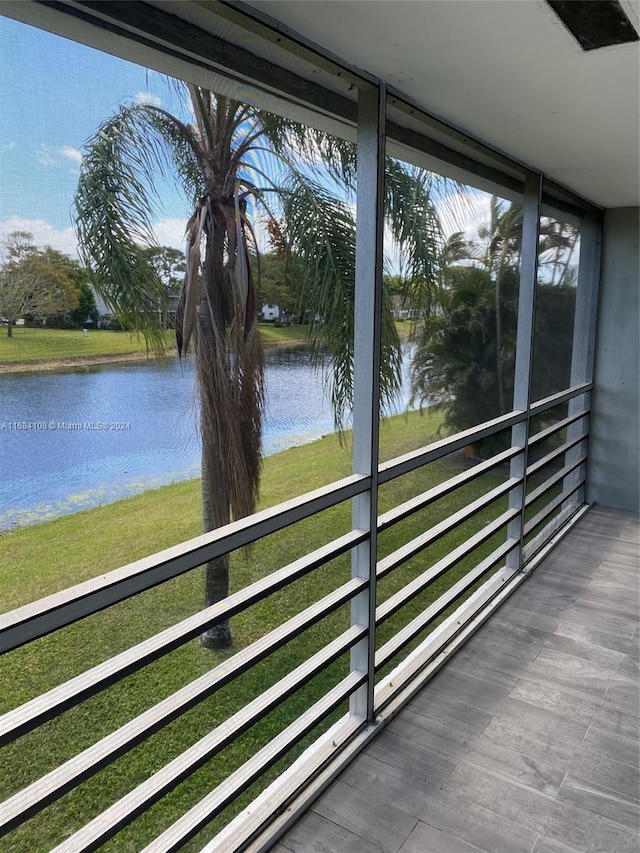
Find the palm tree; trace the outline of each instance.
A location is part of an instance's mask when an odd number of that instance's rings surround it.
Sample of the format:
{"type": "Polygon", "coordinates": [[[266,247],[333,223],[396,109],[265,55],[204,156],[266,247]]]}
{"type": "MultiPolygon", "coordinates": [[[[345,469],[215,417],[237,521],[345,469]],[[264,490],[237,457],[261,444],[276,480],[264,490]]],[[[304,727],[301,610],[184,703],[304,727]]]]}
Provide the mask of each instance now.
{"type": "MultiPolygon", "coordinates": [[[[505,269],[501,278],[501,311],[503,319],[503,336],[500,351],[496,332],[498,308],[496,302],[495,281],[483,266],[459,265],[448,269],[447,288],[442,300],[442,311],[421,322],[414,334],[415,347],[412,368],[412,399],[415,404],[444,408],[444,426],[456,432],[494,418],[502,411],[496,364],[501,361],[502,395],[513,391],[513,370],[518,284],[516,270],[505,269]]],[[[474,446],[470,452],[478,456],[479,448],[474,446]]]]}
{"type": "MultiPolygon", "coordinates": [[[[441,316],[429,320],[416,333],[417,350],[412,382],[414,399],[443,405],[448,400],[453,407],[450,411],[451,425],[463,423],[470,427],[474,417],[463,402],[455,403],[456,389],[469,403],[485,412],[491,410],[491,417],[507,411],[504,368],[514,354],[505,343],[504,312],[511,309],[511,293],[508,306],[503,305],[503,290],[506,277],[511,278],[518,267],[521,248],[522,207],[517,205],[508,205],[493,195],[490,201],[490,220],[478,227],[479,242],[471,240],[462,232],[453,232],[444,243],[442,254],[445,269],[445,299],[441,316]],[[470,350],[462,340],[455,345],[469,357],[464,362],[455,356],[448,367],[459,361],[457,370],[448,370],[446,376],[432,369],[436,362],[440,363],[448,345],[452,346],[456,336],[452,329],[461,322],[462,305],[473,314],[464,320],[468,325],[470,350]],[[482,355],[474,342],[476,331],[482,335],[482,355]],[[477,394],[471,393],[471,376],[476,376],[477,394]],[[493,288],[493,299],[488,307],[488,285],[493,288]],[[481,362],[483,381],[473,371],[477,369],[481,362]],[[447,344],[443,344],[442,336],[448,324],[447,344]],[[491,393],[487,394],[487,382],[491,387],[491,393]],[[432,343],[439,354],[432,352],[432,343]],[[495,382],[489,375],[495,373],[495,382]]],[[[507,339],[512,339],[507,329],[507,339]]]]}
{"type": "Polygon", "coordinates": [[[494,281],[495,290],[496,344],[496,369],[498,400],[498,406],[500,413],[507,411],[504,385],[503,366],[504,356],[501,301],[503,280],[506,273],[518,268],[522,241],[522,206],[513,204],[506,206],[504,202],[493,196],[490,203],[490,222],[478,229],[479,238],[485,242],[484,265],[494,281]]]}
{"type": "MultiPolygon", "coordinates": [[[[105,121],[86,147],[75,202],[79,244],[100,293],[130,327],[144,332],[152,346],[160,347],[157,311],[162,289],[140,246],[153,245],[154,182],[159,173],[175,175],[194,207],[186,232],[186,272],[176,319],[177,346],[181,355],[193,347],[201,411],[203,527],[206,532],[254,512],[258,496],[263,404],[263,355],[257,328],[256,284],[251,259],[259,250],[251,219],[263,211],[286,245],[305,286],[305,305],[320,322],[311,331],[327,345],[333,362],[332,397],[338,425],[343,423],[352,399],[355,227],[349,196],[355,185],[355,146],[193,85],[185,83],[195,121],[187,123],[161,107],[148,104],[122,105],[114,116],[105,121]]],[[[392,232],[416,268],[436,266],[437,243],[418,239],[412,222],[420,215],[437,234],[437,218],[431,201],[429,177],[389,160],[386,192],[392,232]]],[[[381,383],[383,399],[393,396],[399,386],[400,344],[389,311],[384,321],[381,383]]],[[[212,604],[229,594],[229,560],[226,556],[208,564],[206,572],[206,605],[212,604]]],[[[205,645],[218,648],[231,643],[228,623],[216,625],[202,638],[205,645]]]]}
{"type": "MultiPolygon", "coordinates": [[[[519,273],[522,237],[522,207],[492,197],[490,205],[490,220],[478,228],[479,242],[470,240],[461,232],[452,233],[442,248],[445,266],[442,311],[426,319],[414,333],[415,350],[412,371],[412,398],[415,403],[439,406],[446,410],[445,425],[456,430],[464,429],[508,411],[513,387],[519,273]]],[[[537,289],[532,387],[534,398],[566,386],[565,371],[568,356],[563,350],[575,302],[575,293],[571,286],[573,270],[571,263],[579,233],[573,226],[545,217],[540,220],[538,254],[540,272],[537,289]]]]}
{"type": "Polygon", "coordinates": [[[505,382],[503,374],[504,351],[503,340],[502,289],[505,275],[510,274],[519,267],[522,235],[522,206],[514,204],[509,204],[493,195],[490,201],[490,214],[489,221],[480,225],[478,229],[479,242],[467,239],[462,232],[456,232],[450,236],[445,247],[445,261],[448,267],[455,267],[461,261],[468,261],[487,272],[494,286],[495,314],[495,367],[497,382],[498,407],[500,412],[507,412],[505,394],[505,382]]]}

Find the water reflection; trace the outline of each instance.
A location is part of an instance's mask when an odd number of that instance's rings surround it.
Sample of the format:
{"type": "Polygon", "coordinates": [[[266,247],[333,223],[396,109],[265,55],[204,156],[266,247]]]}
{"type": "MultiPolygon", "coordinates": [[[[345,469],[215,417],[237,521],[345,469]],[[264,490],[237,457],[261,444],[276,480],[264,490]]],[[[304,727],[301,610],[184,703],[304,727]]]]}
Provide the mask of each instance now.
{"type": "MultiPolygon", "coordinates": [[[[192,364],[172,360],[101,366],[68,372],[3,376],[0,385],[0,529],[33,522],[102,504],[172,482],[199,476],[200,444],[197,429],[197,408],[192,364]]],[[[296,445],[306,443],[333,431],[333,418],[322,372],[312,368],[308,352],[272,349],[267,352],[264,451],[266,456],[296,445]]]]}

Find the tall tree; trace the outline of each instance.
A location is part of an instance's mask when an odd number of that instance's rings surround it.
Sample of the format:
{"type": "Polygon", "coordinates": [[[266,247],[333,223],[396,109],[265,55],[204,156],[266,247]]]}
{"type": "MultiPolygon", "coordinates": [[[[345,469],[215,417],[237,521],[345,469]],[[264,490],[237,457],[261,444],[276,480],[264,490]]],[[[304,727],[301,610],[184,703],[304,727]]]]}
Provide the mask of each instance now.
{"type": "Polygon", "coordinates": [[[72,328],[81,329],[85,327],[88,323],[92,324],[96,329],[99,321],[99,314],[96,303],[94,292],[87,281],[81,281],[76,284],[79,302],[78,307],[69,313],[69,324],[72,328]]]}
{"type": "Polygon", "coordinates": [[[493,195],[490,205],[490,219],[488,224],[481,227],[478,232],[481,240],[484,244],[483,262],[494,283],[495,298],[496,378],[499,413],[505,412],[511,406],[507,402],[503,369],[505,350],[503,339],[502,292],[504,278],[508,274],[514,274],[519,265],[522,239],[522,206],[513,204],[508,205],[493,195]]]}
{"type": "Polygon", "coordinates": [[[73,307],[66,306],[58,313],[50,315],[45,319],[48,327],[81,329],[89,322],[97,325],[99,318],[94,294],[90,284],[90,271],[75,258],[46,246],[44,250],[39,250],[41,260],[70,279],[74,286],[77,305],[73,307]]]}
{"type": "Polygon", "coordinates": [[[260,270],[258,299],[259,307],[266,305],[275,305],[290,316],[302,312],[300,297],[297,291],[295,277],[291,275],[291,270],[287,268],[284,258],[273,251],[260,256],[251,258],[252,264],[258,265],[260,270]]]}
{"type": "MultiPolygon", "coordinates": [[[[176,321],[179,354],[193,346],[201,409],[203,527],[207,531],[253,512],[258,497],[263,401],[263,358],[256,322],[256,284],[250,256],[259,252],[252,221],[262,210],[285,242],[305,289],[305,301],[334,360],[333,400],[338,421],[342,422],[352,400],[355,227],[349,196],[356,182],[354,146],[191,84],[185,84],[194,120],[190,124],[158,106],[143,104],[124,105],[102,125],[86,147],[75,202],[79,243],[102,296],[130,326],[143,331],[158,346],[157,304],[162,295],[161,283],[138,244],[153,246],[154,184],[158,171],[175,175],[194,206],[187,227],[186,271],[176,321]]],[[[417,238],[411,223],[418,217],[438,234],[428,179],[389,160],[387,175],[387,197],[392,233],[416,267],[424,269],[436,265],[437,244],[417,238]]],[[[384,325],[381,389],[385,398],[395,393],[399,381],[400,347],[389,314],[384,325]]],[[[211,561],[206,570],[206,604],[214,603],[228,594],[228,557],[211,561]]],[[[204,645],[223,646],[230,642],[229,624],[221,623],[204,635],[204,645]]]]}
{"type": "Polygon", "coordinates": [[[16,231],[0,243],[0,315],[7,319],[7,336],[12,337],[12,330],[17,320],[25,317],[42,318],[70,311],[78,307],[79,301],[76,285],[70,272],[71,259],[49,247],[39,248],[32,243],[32,236],[29,232],[16,231]]]}
{"type": "Polygon", "coordinates": [[[179,296],[186,274],[185,253],[172,247],[151,245],[140,248],[144,258],[150,264],[162,287],[161,292],[161,300],[158,306],[161,324],[164,329],[168,328],[170,298],[179,296]]]}
{"type": "Polygon", "coordinates": [[[519,267],[522,235],[522,206],[514,204],[510,204],[494,196],[490,199],[489,220],[478,227],[478,241],[467,239],[462,232],[456,232],[449,237],[444,252],[448,269],[457,269],[466,262],[485,271],[493,284],[494,291],[495,331],[495,355],[494,366],[496,374],[496,388],[499,413],[507,411],[509,404],[504,372],[505,354],[503,323],[503,300],[502,293],[505,276],[510,275],[519,267]]]}

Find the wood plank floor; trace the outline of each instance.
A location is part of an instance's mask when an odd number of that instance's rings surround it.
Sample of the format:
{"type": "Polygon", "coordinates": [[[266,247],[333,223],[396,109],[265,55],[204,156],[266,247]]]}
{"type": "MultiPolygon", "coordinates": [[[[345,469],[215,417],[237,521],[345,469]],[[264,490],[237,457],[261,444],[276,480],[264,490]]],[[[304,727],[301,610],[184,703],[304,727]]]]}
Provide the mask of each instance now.
{"type": "Polygon", "coordinates": [[[639,765],[639,517],[632,514],[594,507],[483,628],[358,757],[272,850],[276,853],[573,853],[639,853],[639,765]]]}

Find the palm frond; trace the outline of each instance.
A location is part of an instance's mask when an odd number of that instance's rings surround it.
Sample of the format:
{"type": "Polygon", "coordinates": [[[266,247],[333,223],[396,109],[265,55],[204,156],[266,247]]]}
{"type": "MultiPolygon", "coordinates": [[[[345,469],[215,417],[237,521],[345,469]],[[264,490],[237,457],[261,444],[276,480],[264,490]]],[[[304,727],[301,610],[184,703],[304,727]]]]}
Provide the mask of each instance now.
{"type": "MultiPolygon", "coordinates": [[[[351,207],[331,194],[326,188],[299,174],[292,174],[283,196],[285,231],[289,253],[288,258],[289,274],[297,278],[302,298],[301,306],[306,313],[317,363],[321,362],[323,353],[328,350],[331,360],[330,388],[336,426],[339,431],[343,429],[351,412],[353,401],[355,268],[355,221],[351,207]]],[[[390,310],[390,300],[385,297],[381,361],[381,400],[383,404],[391,402],[398,393],[401,357],[399,341],[390,310]]]]}
{"type": "Polygon", "coordinates": [[[75,198],[75,222],[80,250],[84,261],[91,270],[96,288],[107,304],[131,327],[143,332],[149,344],[161,351],[164,343],[160,330],[158,308],[162,304],[163,292],[161,283],[139,249],[139,245],[152,245],[156,243],[151,222],[159,201],[153,184],[158,168],[162,173],[169,166],[175,138],[180,136],[183,142],[182,157],[186,154],[188,129],[160,108],[149,105],[134,105],[120,108],[116,115],[104,122],[86,148],[75,198]],[[171,127],[172,139],[167,140],[166,130],[171,127]]]}
{"type": "Polygon", "coordinates": [[[432,199],[431,174],[423,170],[409,168],[393,158],[387,158],[385,165],[385,215],[400,258],[401,274],[412,283],[412,301],[421,312],[428,314],[435,308],[442,290],[444,239],[438,215],[432,199]]]}

